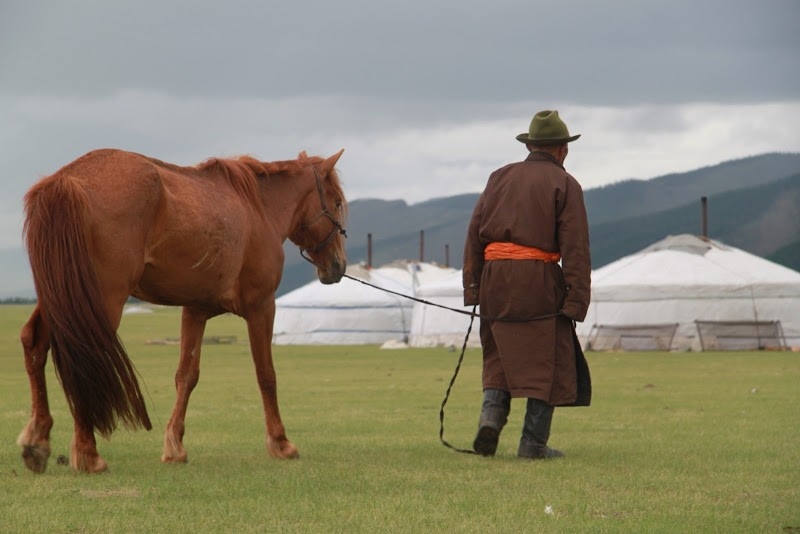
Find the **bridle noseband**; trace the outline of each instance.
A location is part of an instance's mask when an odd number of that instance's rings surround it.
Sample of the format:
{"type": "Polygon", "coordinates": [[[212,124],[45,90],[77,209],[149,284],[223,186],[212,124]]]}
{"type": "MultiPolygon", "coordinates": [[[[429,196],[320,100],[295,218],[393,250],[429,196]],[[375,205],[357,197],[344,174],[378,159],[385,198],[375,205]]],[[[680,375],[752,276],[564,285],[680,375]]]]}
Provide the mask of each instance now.
{"type": "Polygon", "coordinates": [[[316,168],[312,165],[311,167],[314,173],[318,193],[321,207],[321,212],[308,222],[301,227],[308,228],[314,224],[322,217],[327,217],[333,224],[333,228],[326,238],[322,242],[315,246],[313,250],[300,249],[301,256],[313,264],[315,262],[305,254],[309,252],[312,256],[321,250],[329,244],[337,232],[347,238],[347,233],[343,226],[328,209],[326,203],[321,181],[316,168]]]}

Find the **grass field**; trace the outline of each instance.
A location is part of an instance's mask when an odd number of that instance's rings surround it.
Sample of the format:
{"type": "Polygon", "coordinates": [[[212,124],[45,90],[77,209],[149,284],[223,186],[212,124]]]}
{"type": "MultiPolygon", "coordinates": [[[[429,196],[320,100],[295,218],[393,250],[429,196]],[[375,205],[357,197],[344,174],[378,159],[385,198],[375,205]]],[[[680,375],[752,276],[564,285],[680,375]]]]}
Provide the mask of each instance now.
{"type": "MultiPolygon", "coordinates": [[[[526,462],[515,457],[525,401],[513,401],[511,418],[493,459],[455,453],[438,442],[439,408],[459,354],[445,349],[380,350],[376,347],[274,347],[281,409],[288,436],[300,447],[300,460],[278,461],[267,457],[262,413],[242,320],[225,315],[210,322],[205,336],[237,336],[238,344],[208,344],[204,348],[200,382],[190,402],[185,440],[190,463],[166,466],[159,462],[162,436],[174,400],[173,375],[179,354],[176,346],[147,343],[178,336],[179,309],[158,309],[155,314],[125,315],[120,333],[142,377],[155,430],[148,432],[117,431],[110,441],[99,439],[99,449],[111,468],[102,475],[77,475],[54,460],[68,451],[72,422],[50,364],[48,378],[54,419],[53,454],[46,473],[38,476],[24,469],[15,440],[30,414],[29,390],[17,335],[31,307],[0,306],[0,532],[734,532],[800,532],[800,354],[771,352],[682,354],[588,353],[594,384],[592,407],[556,409],[550,444],[568,453],[566,459],[526,462]]],[[[467,354],[446,410],[445,439],[460,447],[470,446],[476,428],[480,399],[480,352],[472,349],[467,354]]]]}

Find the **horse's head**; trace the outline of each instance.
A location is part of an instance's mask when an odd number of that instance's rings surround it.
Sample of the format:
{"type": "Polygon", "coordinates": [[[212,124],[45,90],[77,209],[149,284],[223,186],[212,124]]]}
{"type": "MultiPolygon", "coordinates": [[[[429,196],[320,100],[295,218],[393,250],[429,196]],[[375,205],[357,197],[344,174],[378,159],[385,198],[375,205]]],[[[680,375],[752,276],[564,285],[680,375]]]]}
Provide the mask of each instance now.
{"type": "MultiPolygon", "coordinates": [[[[316,266],[318,279],[325,284],[338,283],[346,271],[345,231],[344,227],[347,211],[347,205],[337,172],[334,168],[344,149],[327,159],[315,158],[308,158],[310,164],[307,169],[310,176],[311,186],[298,211],[300,221],[289,238],[301,248],[301,253],[316,266]]],[[[300,158],[306,157],[304,152],[300,158]]]]}

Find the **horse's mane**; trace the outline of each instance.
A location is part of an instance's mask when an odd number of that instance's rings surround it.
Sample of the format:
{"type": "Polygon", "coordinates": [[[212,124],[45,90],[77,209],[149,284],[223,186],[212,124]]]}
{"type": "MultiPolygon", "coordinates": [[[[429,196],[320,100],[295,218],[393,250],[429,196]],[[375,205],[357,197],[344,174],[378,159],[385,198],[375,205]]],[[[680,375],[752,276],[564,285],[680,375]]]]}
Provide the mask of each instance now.
{"type": "MultiPolygon", "coordinates": [[[[304,167],[322,162],[326,159],[318,156],[310,156],[304,151],[299,154],[297,159],[293,160],[287,160],[261,163],[265,170],[271,175],[284,174],[288,174],[292,175],[300,173],[304,167]]],[[[342,218],[342,223],[347,217],[347,206],[344,192],[338,173],[334,167],[329,171],[328,176],[330,182],[330,186],[338,198],[342,199],[342,204],[340,207],[340,215],[342,218]]]]}
{"type": "MultiPolygon", "coordinates": [[[[305,152],[301,152],[297,159],[268,162],[261,162],[250,156],[241,156],[234,158],[210,158],[195,167],[199,172],[219,172],[225,175],[232,187],[244,198],[260,209],[264,208],[259,193],[257,176],[294,175],[300,174],[304,168],[324,161],[324,158],[316,156],[308,156],[305,152]]],[[[330,183],[339,197],[345,199],[344,194],[337,171],[333,168],[329,173],[330,183]]]]}
{"type": "MultiPolygon", "coordinates": [[[[316,164],[326,159],[318,156],[308,156],[306,152],[302,150],[296,160],[289,160],[264,163],[265,167],[271,174],[288,173],[294,174],[300,172],[303,167],[316,164]]],[[[346,221],[347,213],[347,205],[345,200],[345,196],[338,172],[334,167],[329,171],[328,176],[331,187],[338,198],[342,199],[342,204],[340,207],[342,219],[346,221]]]]}
{"type": "Polygon", "coordinates": [[[297,159],[291,160],[286,160],[270,162],[264,162],[263,165],[266,171],[271,174],[298,174],[306,167],[322,162],[325,159],[318,156],[308,156],[306,152],[304,151],[299,154],[297,159]]]}
{"type": "Polygon", "coordinates": [[[201,172],[218,172],[224,175],[232,187],[240,196],[248,201],[255,207],[261,210],[263,206],[259,192],[257,176],[269,174],[263,163],[249,156],[241,156],[232,159],[210,158],[197,165],[196,169],[201,172]]]}

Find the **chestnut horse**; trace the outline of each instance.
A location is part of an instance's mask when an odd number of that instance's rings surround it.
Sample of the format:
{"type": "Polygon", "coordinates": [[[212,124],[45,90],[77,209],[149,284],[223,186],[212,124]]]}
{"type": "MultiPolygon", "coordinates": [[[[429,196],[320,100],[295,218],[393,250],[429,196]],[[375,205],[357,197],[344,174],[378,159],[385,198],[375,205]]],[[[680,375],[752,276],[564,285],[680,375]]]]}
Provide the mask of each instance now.
{"type": "Polygon", "coordinates": [[[161,305],[182,306],[180,362],[175,377],[177,399],[165,433],[162,462],[185,462],[188,457],[183,445],[184,422],[190,395],[198,380],[201,345],[207,319],[230,311],[245,319],[265,414],[268,453],[275,458],[296,458],[299,450],[288,439],[279,413],[271,348],[276,290],[281,279],[284,259],[283,243],[288,236],[315,265],[322,283],[338,283],[346,269],[343,220],[347,206],[335,167],[342,151],[326,159],[300,153],[297,160],[261,162],[249,157],[208,160],[194,167],[180,167],[137,154],[116,150],[92,151],[35,184],[25,196],[25,239],[39,302],[20,333],[32,395],[32,416],[18,438],[26,466],[35,472],[44,472],[50,452],[50,433],[53,421],[49,410],[44,371],[49,349],[74,420],[74,434],[70,451],[70,467],[79,472],[102,472],[108,467],[96,448],[95,431],[108,438],[120,422],[131,428],[152,428],[135,370],[117,334],[123,307],[130,296],[161,305]]]}

